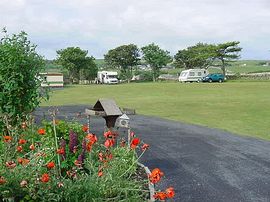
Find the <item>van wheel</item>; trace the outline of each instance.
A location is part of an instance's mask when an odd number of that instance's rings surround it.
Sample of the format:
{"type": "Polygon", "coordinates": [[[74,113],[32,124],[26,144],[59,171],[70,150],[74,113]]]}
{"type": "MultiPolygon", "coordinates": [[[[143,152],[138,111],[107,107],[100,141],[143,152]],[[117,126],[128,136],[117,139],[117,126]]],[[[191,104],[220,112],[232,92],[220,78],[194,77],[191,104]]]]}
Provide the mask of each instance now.
{"type": "Polygon", "coordinates": [[[209,79],[209,83],[212,83],[212,79],[209,79]]]}
{"type": "Polygon", "coordinates": [[[217,82],[222,83],[223,82],[222,79],[218,79],[220,80],[217,82]]]}

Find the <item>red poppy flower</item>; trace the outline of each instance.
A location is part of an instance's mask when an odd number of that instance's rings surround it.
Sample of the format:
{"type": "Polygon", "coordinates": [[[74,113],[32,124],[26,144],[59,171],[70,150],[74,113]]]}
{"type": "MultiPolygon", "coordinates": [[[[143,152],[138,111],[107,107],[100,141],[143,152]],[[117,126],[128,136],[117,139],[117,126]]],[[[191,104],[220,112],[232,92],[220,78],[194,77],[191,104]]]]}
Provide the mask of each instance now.
{"type": "Polygon", "coordinates": [[[143,146],[141,147],[143,151],[147,150],[150,146],[149,144],[143,144],[143,146]]]}
{"type": "Polygon", "coordinates": [[[165,200],[167,198],[167,194],[164,192],[158,192],[152,196],[155,197],[153,198],[160,200],[165,200]]]}
{"type": "Polygon", "coordinates": [[[115,140],[113,139],[107,139],[104,144],[105,147],[108,148],[113,146],[115,142],[115,140]]]}
{"type": "Polygon", "coordinates": [[[7,183],[6,182],[5,178],[2,176],[0,176],[0,185],[7,183]]]}
{"type": "Polygon", "coordinates": [[[167,198],[173,198],[175,196],[175,192],[173,187],[168,187],[170,188],[167,188],[165,192],[166,192],[167,198]]]}
{"type": "Polygon", "coordinates": [[[149,176],[149,181],[154,184],[158,183],[161,179],[161,178],[164,174],[160,169],[156,168],[151,172],[151,174],[149,176]]]}
{"type": "Polygon", "coordinates": [[[94,134],[90,133],[85,137],[88,142],[92,142],[90,143],[93,144],[97,142],[97,136],[94,134]]]}
{"type": "Polygon", "coordinates": [[[41,128],[39,129],[38,130],[38,134],[43,135],[45,134],[45,129],[41,128]]]}
{"type": "Polygon", "coordinates": [[[44,173],[41,178],[41,180],[44,184],[45,183],[49,182],[50,178],[49,174],[45,173],[44,173]]]}
{"type": "Polygon", "coordinates": [[[16,163],[13,161],[9,161],[5,163],[7,167],[11,169],[15,167],[16,167],[16,163]]]}
{"type": "Polygon", "coordinates": [[[18,146],[17,148],[17,152],[22,152],[23,151],[23,147],[22,146],[18,146]]]}
{"type": "Polygon", "coordinates": [[[104,160],[104,156],[102,152],[101,151],[98,155],[100,161],[103,161],[104,160]]]}
{"type": "Polygon", "coordinates": [[[83,125],[82,128],[83,131],[86,132],[87,132],[89,128],[88,127],[87,125],[83,125]]]}
{"type": "Polygon", "coordinates": [[[19,142],[17,143],[21,144],[21,145],[26,143],[27,141],[24,139],[19,139],[19,142]]]}
{"type": "Polygon", "coordinates": [[[131,149],[135,149],[140,142],[140,139],[138,138],[134,138],[131,142],[131,146],[130,144],[131,149]]]}
{"type": "Polygon", "coordinates": [[[34,149],[35,151],[35,147],[34,144],[31,144],[29,147],[29,149],[33,151],[34,149]]]}
{"type": "Polygon", "coordinates": [[[54,168],[55,167],[55,163],[54,162],[50,162],[47,164],[47,168],[50,169],[54,168]]]}
{"type": "Polygon", "coordinates": [[[10,136],[4,136],[4,142],[9,143],[12,141],[12,137],[10,136]]]}
{"type": "Polygon", "coordinates": [[[63,148],[61,148],[57,150],[57,154],[64,155],[65,153],[65,149],[63,148]]]}
{"type": "Polygon", "coordinates": [[[98,177],[104,176],[103,175],[103,168],[101,167],[99,167],[98,172],[98,177]]]}

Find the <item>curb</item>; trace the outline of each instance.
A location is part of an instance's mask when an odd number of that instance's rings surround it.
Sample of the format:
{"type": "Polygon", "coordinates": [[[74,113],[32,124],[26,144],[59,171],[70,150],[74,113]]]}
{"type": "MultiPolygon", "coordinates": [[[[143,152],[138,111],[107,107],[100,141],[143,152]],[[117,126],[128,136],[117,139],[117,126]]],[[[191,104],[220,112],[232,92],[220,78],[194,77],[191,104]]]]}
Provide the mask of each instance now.
{"type": "MultiPolygon", "coordinates": [[[[155,192],[154,185],[148,181],[148,185],[150,193],[150,200],[149,198],[148,202],[155,202],[155,200],[153,196],[155,192]]],[[[148,167],[144,165],[141,163],[137,162],[138,165],[144,168],[146,173],[147,173],[147,175],[151,174],[151,172],[148,167]]]]}

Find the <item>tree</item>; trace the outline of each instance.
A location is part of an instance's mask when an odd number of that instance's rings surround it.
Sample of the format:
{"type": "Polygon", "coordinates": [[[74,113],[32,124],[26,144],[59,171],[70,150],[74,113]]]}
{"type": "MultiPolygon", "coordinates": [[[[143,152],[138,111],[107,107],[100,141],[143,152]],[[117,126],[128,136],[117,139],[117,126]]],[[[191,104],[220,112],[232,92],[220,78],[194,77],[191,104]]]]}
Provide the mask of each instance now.
{"type": "Polygon", "coordinates": [[[120,69],[122,74],[123,74],[127,77],[128,81],[131,79],[132,75],[133,67],[137,65],[140,60],[140,56],[138,47],[137,46],[133,44],[128,44],[130,45],[123,45],[118,47],[114,49],[109,50],[107,54],[104,55],[105,62],[108,63],[106,64],[115,68],[119,68],[120,69]]]}
{"type": "Polygon", "coordinates": [[[174,57],[175,59],[175,63],[176,67],[185,68],[185,69],[202,68],[208,68],[213,62],[215,58],[215,45],[209,44],[199,43],[194,46],[188,47],[187,49],[179,50],[174,57]]]}
{"type": "Polygon", "coordinates": [[[234,41],[232,42],[228,42],[216,45],[215,56],[215,58],[221,61],[221,68],[224,76],[226,76],[226,70],[225,68],[228,63],[229,62],[233,60],[239,59],[240,56],[239,53],[242,49],[242,48],[238,46],[241,43],[238,41],[234,41]]]}
{"type": "Polygon", "coordinates": [[[4,28],[4,35],[0,42],[0,114],[0,130],[4,135],[8,134],[16,137],[16,132],[18,132],[20,128],[20,124],[26,120],[28,115],[39,105],[41,101],[47,94],[41,94],[41,81],[38,76],[43,69],[45,64],[43,58],[36,53],[36,46],[32,44],[27,38],[27,34],[23,32],[9,36],[4,28]]]}
{"type": "Polygon", "coordinates": [[[161,68],[171,62],[172,60],[171,56],[170,56],[168,51],[164,50],[163,50],[157,45],[153,43],[149,44],[149,45],[142,47],[143,57],[147,64],[149,64],[152,70],[153,80],[154,81],[156,81],[156,79],[159,75],[160,71],[160,67],[161,68]]]}
{"type": "MultiPolygon", "coordinates": [[[[95,63],[94,62],[94,57],[90,56],[92,57],[87,56],[88,52],[89,51],[83,50],[82,50],[78,47],[67,47],[69,48],[58,50],[57,52],[57,56],[56,63],[63,66],[63,68],[67,69],[69,73],[69,77],[72,82],[77,81],[77,83],[80,79],[82,72],[85,73],[89,74],[90,72],[91,78],[95,75],[97,74],[97,68],[95,63]]],[[[88,78],[90,78],[89,75],[88,78]]]]}

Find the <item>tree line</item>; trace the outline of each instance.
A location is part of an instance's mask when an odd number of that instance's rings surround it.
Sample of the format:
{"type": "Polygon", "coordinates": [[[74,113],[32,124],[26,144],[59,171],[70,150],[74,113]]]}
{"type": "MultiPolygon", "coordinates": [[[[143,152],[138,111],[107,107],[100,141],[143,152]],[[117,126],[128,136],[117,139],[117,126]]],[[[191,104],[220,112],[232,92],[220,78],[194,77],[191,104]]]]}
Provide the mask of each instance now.
{"type": "MultiPolygon", "coordinates": [[[[235,41],[217,44],[197,43],[197,44],[178,51],[172,58],[170,52],[161,48],[156,43],[152,43],[141,48],[134,44],[122,45],[110,50],[104,55],[104,59],[107,65],[112,68],[119,69],[122,76],[129,81],[132,77],[134,68],[142,62],[142,61],[151,68],[152,78],[155,82],[160,74],[160,69],[170,63],[172,63],[175,67],[188,69],[201,68],[207,68],[213,65],[220,67],[225,76],[226,73],[225,69],[229,62],[239,59],[242,48],[238,46],[241,42],[235,41]]],[[[79,80],[83,78],[87,80],[94,79],[96,76],[98,69],[94,61],[96,58],[87,56],[88,52],[77,47],[69,47],[69,48],[58,50],[57,55],[56,63],[61,65],[68,70],[70,79],[75,80],[79,80]]]]}

